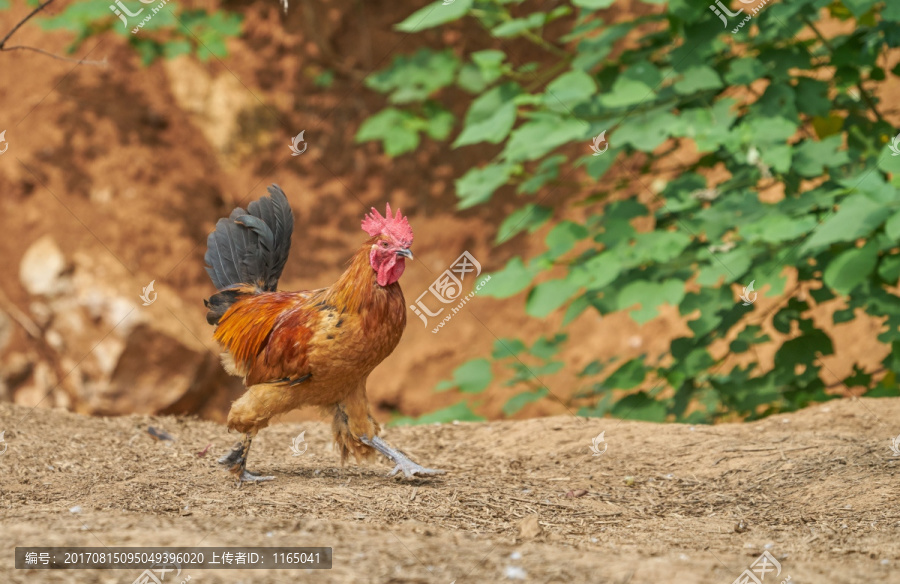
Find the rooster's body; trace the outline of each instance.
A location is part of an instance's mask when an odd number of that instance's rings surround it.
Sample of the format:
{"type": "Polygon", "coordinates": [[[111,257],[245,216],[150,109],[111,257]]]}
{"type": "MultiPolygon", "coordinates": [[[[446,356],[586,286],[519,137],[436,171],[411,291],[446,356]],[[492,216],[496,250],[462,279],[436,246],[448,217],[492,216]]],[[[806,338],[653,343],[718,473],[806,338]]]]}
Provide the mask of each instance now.
{"type": "Polygon", "coordinates": [[[247,211],[236,208],[228,219],[221,219],[208,241],[207,270],[219,291],[207,301],[209,323],[216,325],[215,337],[224,349],[223,362],[228,372],[243,378],[248,391],[232,405],[227,422],[229,428],[244,433],[244,439],[219,462],[229,465],[240,481],[272,479],[248,473],[244,468],[252,439],[276,415],[305,406],[319,406],[333,417],[334,437],[343,461],[351,454],[358,460],[378,451],[392,459],[406,476],[439,472],[423,468],[388,446],[376,436],[381,429],[370,413],[366,393],[366,381],[372,370],[396,348],[406,324],[405,302],[398,281],[411,252],[412,232],[406,219],[399,214],[382,218],[375,210],[362,224],[370,239],[356,252],[348,268],[332,286],[312,291],[282,292],[275,290],[290,247],[293,218],[285,194],[275,185],[269,189],[271,195],[250,204],[247,211]]]}

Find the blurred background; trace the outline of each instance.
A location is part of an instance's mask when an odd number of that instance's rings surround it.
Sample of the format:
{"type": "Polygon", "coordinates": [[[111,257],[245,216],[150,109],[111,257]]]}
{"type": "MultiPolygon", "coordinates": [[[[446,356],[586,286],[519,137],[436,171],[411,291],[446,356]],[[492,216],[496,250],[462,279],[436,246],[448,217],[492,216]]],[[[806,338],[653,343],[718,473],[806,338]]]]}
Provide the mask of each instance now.
{"type": "MultiPolygon", "coordinates": [[[[16,31],[0,52],[0,235],[0,400],[91,414],[174,413],[222,421],[242,386],[222,371],[202,300],[214,292],[203,263],[206,238],[218,218],[262,195],[271,182],[283,187],[296,214],[293,247],[280,286],[288,291],[331,285],[364,237],[358,222],[370,206],[401,208],[415,230],[414,254],[401,283],[411,304],[466,250],[492,281],[437,333],[411,312],[401,345],[369,378],[369,395],[381,421],[411,422],[533,417],[566,413],[702,423],[760,417],[843,395],[898,396],[900,237],[898,74],[900,8],[877,1],[734,2],[725,12],[683,2],[587,0],[518,2],[455,0],[434,3],[290,0],[286,14],[278,1],[171,1],[162,6],[125,0],[121,17],[106,2],[54,0],[16,31]],[[291,143],[308,145],[294,157],[291,143]]],[[[40,4],[21,0],[0,0],[0,39],[40,4]]]]}

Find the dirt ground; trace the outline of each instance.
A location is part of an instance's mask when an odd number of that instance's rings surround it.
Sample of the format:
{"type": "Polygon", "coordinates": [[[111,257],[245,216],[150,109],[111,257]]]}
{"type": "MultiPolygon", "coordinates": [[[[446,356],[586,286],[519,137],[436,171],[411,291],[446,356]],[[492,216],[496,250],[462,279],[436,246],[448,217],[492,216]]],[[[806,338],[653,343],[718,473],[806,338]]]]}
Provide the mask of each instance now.
{"type": "Polygon", "coordinates": [[[137,571],[14,571],[11,549],[17,546],[332,546],[334,568],[325,572],[188,570],[192,582],[494,582],[505,581],[631,583],[730,583],[766,549],[781,563],[782,572],[763,581],[803,583],[863,583],[900,581],[900,555],[897,477],[900,461],[890,450],[900,399],[846,399],[747,424],[690,427],[570,416],[507,422],[465,423],[388,429],[384,437],[422,463],[449,471],[444,477],[410,481],[386,478],[386,463],[340,468],[327,425],[309,422],[279,424],[263,431],[254,443],[249,468],[276,477],[276,481],[237,489],[214,461],[235,439],[211,421],[170,417],[95,418],[64,412],[0,404],[0,427],[6,427],[7,450],[0,458],[0,565],[3,582],[132,582],[137,571]],[[309,450],[295,457],[289,446],[301,431],[309,450]],[[608,449],[595,457],[588,447],[601,431],[608,449]],[[170,433],[175,441],[154,441],[147,431],[148,426],[170,433]],[[210,443],[208,455],[196,456],[210,443]]]}

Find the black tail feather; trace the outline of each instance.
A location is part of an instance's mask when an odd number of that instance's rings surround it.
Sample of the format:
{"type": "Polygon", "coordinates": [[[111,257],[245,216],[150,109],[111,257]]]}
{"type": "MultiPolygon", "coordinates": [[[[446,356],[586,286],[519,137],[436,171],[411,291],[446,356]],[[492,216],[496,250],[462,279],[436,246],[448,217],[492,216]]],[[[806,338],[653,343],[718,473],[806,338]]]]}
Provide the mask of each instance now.
{"type": "Polygon", "coordinates": [[[229,217],[221,219],[217,222],[215,231],[208,236],[205,258],[206,269],[213,283],[220,292],[209,299],[206,303],[210,310],[207,317],[211,324],[215,323],[240,294],[248,293],[248,284],[255,293],[275,290],[289,253],[293,228],[293,216],[287,199],[281,188],[274,184],[268,188],[269,195],[251,203],[246,211],[239,207],[233,210],[229,217]]]}

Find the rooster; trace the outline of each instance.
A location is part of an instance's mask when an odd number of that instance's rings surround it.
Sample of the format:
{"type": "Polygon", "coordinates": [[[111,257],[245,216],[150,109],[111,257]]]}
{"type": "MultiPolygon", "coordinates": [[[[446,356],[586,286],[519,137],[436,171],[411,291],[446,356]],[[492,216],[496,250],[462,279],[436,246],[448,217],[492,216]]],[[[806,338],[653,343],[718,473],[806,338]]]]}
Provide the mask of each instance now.
{"type": "Polygon", "coordinates": [[[243,378],[247,391],[233,403],[227,418],[227,428],[243,433],[243,438],[218,462],[227,466],[240,484],[275,479],[247,471],[246,463],[253,438],[274,416],[304,406],[317,406],[332,417],[334,440],[343,465],[351,454],[358,462],[379,452],[396,464],[389,477],[401,472],[406,477],[444,473],[420,466],[379,438],[380,426],[372,417],[366,395],[367,376],[397,347],[406,323],[405,301],[398,282],[412,253],[413,232],[406,217],[387,206],[385,217],[374,209],[362,220],[362,229],[370,236],[354,255],[345,271],[331,287],[299,292],[276,291],[277,284],[289,253],[294,222],[286,194],[276,185],[270,186],[269,195],[249,204],[248,209],[236,208],[228,218],[220,219],[207,241],[206,268],[218,292],[206,300],[208,322],[216,326],[214,337],[223,349],[222,362],[229,373],[243,378]]]}

